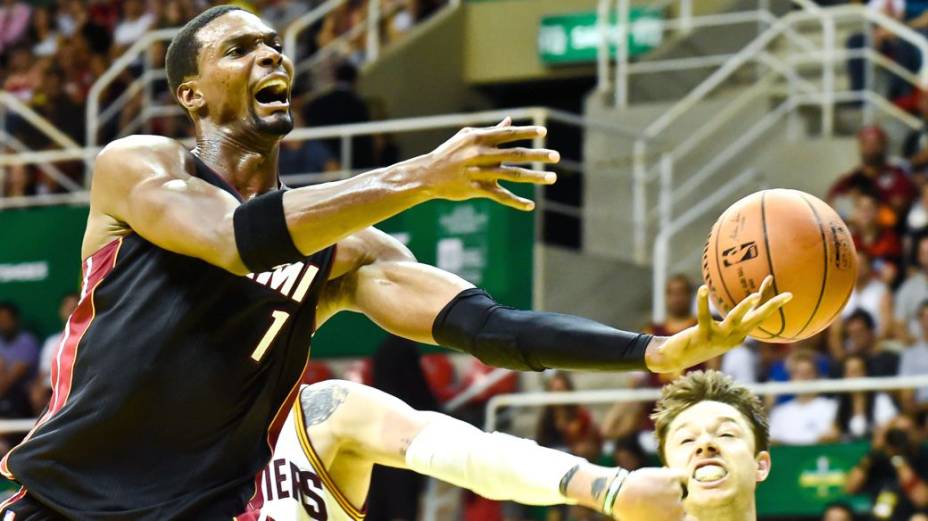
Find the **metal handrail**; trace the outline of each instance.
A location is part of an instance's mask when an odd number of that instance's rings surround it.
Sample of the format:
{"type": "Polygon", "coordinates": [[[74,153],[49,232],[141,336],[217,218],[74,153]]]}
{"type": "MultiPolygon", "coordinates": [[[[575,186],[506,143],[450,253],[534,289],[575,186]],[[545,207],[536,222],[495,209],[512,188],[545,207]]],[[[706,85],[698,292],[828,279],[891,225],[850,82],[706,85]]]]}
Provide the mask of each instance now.
{"type": "MultiPolygon", "coordinates": [[[[611,404],[621,402],[641,402],[654,401],[660,398],[661,390],[657,388],[637,389],[625,388],[621,389],[609,389],[548,392],[514,393],[497,395],[490,399],[487,405],[484,429],[491,432],[497,429],[496,419],[497,411],[503,407],[540,407],[552,405],[581,404],[611,404]]],[[[928,375],[912,376],[872,377],[779,382],[753,383],[744,385],[754,394],[760,396],[774,396],[790,394],[819,393],[846,393],[866,391],[885,391],[928,387],[928,375]]]]}
{"type": "Polygon", "coordinates": [[[69,136],[56,127],[44,117],[36,112],[30,107],[8,92],[0,90],[0,104],[6,109],[11,110],[44,134],[51,140],[59,146],[66,148],[77,148],[80,146],[69,136]]]}

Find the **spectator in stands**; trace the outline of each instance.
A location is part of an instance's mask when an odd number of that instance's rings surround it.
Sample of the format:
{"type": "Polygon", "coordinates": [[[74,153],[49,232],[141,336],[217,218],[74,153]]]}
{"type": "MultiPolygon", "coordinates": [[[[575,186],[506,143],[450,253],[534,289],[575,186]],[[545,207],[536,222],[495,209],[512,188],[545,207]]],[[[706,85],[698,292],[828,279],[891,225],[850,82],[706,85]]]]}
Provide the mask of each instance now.
{"type": "MultiPolygon", "coordinates": [[[[356,90],[358,71],[350,62],[343,62],[335,69],[336,83],[333,88],[312,100],[303,108],[303,119],[308,126],[314,127],[366,122],[371,121],[368,106],[356,90]]],[[[369,168],[374,166],[373,143],[371,136],[360,136],[352,139],[351,169],[369,168]]],[[[340,158],[341,148],[340,140],[336,138],[323,141],[334,158],[340,158]]]]}
{"type": "MultiPolygon", "coordinates": [[[[920,65],[919,54],[916,48],[906,40],[899,38],[892,32],[874,24],[871,32],[873,39],[871,43],[874,49],[890,58],[906,69],[915,73],[920,65]]],[[[898,100],[910,95],[913,91],[913,87],[895,74],[883,74],[882,70],[878,68],[876,79],[886,86],[881,89],[890,100],[898,100]]],[[[905,0],[868,0],[868,9],[903,22],[905,15],[905,0]]],[[[858,57],[848,58],[847,68],[852,90],[859,91],[865,88],[865,75],[866,59],[858,57]]],[[[855,33],[848,38],[847,43],[848,50],[852,51],[864,49],[867,43],[867,36],[863,33],[855,33]]]]}
{"type": "Polygon", "coordinates": [[[150,11],[147,11],[142,0],[124,0],[122,7],[122,18],[116,26],[113,35],[113,48],[112,52],[114,57],[121,55],[128,47],[137,41],[150,29],[154,26],[157,20],[156,14],[150,11]]]}
{"type": "Polygon", "coordinates": [[[868,375],[881,377],[894,376],[898,373],[899,357],[897,353],[882,349],[877,341],[875,320],[866,310],[856,309],[844,321],[845,339],[842,352],[834,353],[836,362],[843,362],[846,356],[861,355],[866,361],[868,375]]]}
{"type": "MultiPolygon", "coordinates": [[[[543,410],[537,426],[535,440],[541,445],[573,452],[576,448],[582,448],[585,443],[591,441],[600,442],[598,431],[591,414],[585,407],[573,404],[546,406],[543,410]]],[[[574,383],[567,373],[561,372],[554,372],[545,383],[545,389],[550,392],[574,391],[574,383]]]]}
{"type": "Polygon", "coordinates": [[[613,449],[611,454],[612,460],[612,465],[631,471],[647,466],[648,462],[647,456],[636,436],[626,436],[616,440],[613,444],[613,449]]]}
{"type": "Polygon", "coordinates": [[[5,171],[2,194],[5,197],[19,197],[31,195],[35,194],[35,179],[29,166],[20,164],[18,165],[10,165],[5,171]]]}
{"type": "Polygon", "coordinates": [[[32,101],[32,97],[42,78],[42,62],[36,62],[28,47],[17,47],[11,51],[8,68],[8,73],[3,84],[3,90],[11,94],[27,105],[32,101]]]}
{"type": "Polygon", "coordinates": [[[877,430],[872,438],[871,451],[849,472],[845,487],[847,492],[853,494],[864,493],[870,497],[873,505],[872,514],[875,519],[894,521],[909,521],[913,514],[928,507],[928,452],[918,439],[914,420],[908,416],[902,415],[893,419],[883,428],[877,430]]]}
{"type": "Polygon", "coordinates": [[[52,16],[48,7],[37,7],[33,12],[32,17],[32,21],[29,32],[30,40],[33,44],[32,50],[32,54],[38,57],[50,57],[54,55],[57,50],[60,36],[53,26],[52,16]]]}
{"type": "Polygon", "coordinates": [[[915,238],[913,246],[913,262],[915,269],[911,271],[896,292],[894,303],[894,329],[895,337],[911,345],[922,333],[917,315],[919,307],[928,297],[928,235],[922,235],[915,238]]]}
{"type": "MultiPolygon", "coordinates": [[[[877,338],[881,340],[891,336],[893,323],[893,297],[891,288],[880,276],[874,266],[873,260],[867,251],[857,250],[858,268],[856,283],[851,295],[841,314],[841,320],[836,320],[829,329],[828,337],[829,351],[836,360],[840,360],[843,355],[844,349],[842,342],[844,333],[843,320],[847,319],[855,310],[861,309],[867,312],[875,321],[877,338]]],[[[880,262],[877,263],[881,269],[885,263],[880,262]]],[[[889,275],[895,274],[895,270],[890,270],[889,275]]]]}
{"type": "Polygon", "coordinates": [[[0,54],[5,53],[9,49],[19,43],[26,35],[29,25],[31,10],[30,6],[24,2],[16,0],[3,0],[0,4],[0,54]]]}
{"type": "Polygon", "coordinates": [[[821,521],[854,521],[855,519],[854,512],[848,504],[841,502],[833,502],[826,506],[821,521]]]}
{"type": "Polygon", "coordinates": [[[66,38],[70,38],[81,32],[88,18],[86,9],[84,8],[82,0],[59,0],[56,16],[56,26],[61,35],[66,38]]]}
{"type": "Polygon", "coordinates": [[[898,265],[901,260],[903,248],[902,241],[894,228],[897,218],[889,208],[882,208],[876,195],[867,191],[857,194],[854,198],[854,209],[848,224],[858,252],[863,252],[873,259],[879,261],[888,262],[898,265]]]}
{"type": "Polygon", "coordinates": [[[887,159],[887,136],[880,126],[869,126],[861,129],[857,135],[861,164],[852,171],[838,179],[828,191],[827,200],[845,219],[851,215],[855,196],[863,192],[875,194],[881,204],[889,206],[897,216],[897,222],[902,219],[911,203],[917,195],[917,189],[902,169],[889,163],[887,159]]]}
{"type": "Polygon", "coordinates": [[[71,96],[67,95],[64,89],[65,83],[63,72],[56,68],[50,68],[45,72],[41,84],[36,91],[33,100],[33,105],[37,112],[46,118],[60,130],[81,145],[84,141],[85,126],[83,119],[74,115],[84,113],[84,105],[76,103],[71,96]]]}
{"type": "MultiPolygon", "coordinates": [[[[46,339],[41,349],[37,376],[30,385],[30,398],[33,414],[38,416],[47,404],[52,392],[50,375],[53,362],[64,334],[64,330],[60,330],[46,339]]],[[[58,315],[62,325],[66,328],[68,319],[77,307],[80,296],[76,293],[68,293],[63,296],[59,304],[58,315]]]]}
{"type": "MultiPolygon", "coordinates": [[[[905,234],[911,237],[924,234],[928,231],[928,181],[920,185],[920,196],[913,204],[909,211],[904,224],[905,234]]],[[[928,175],[928,170],[924,173],[928,175]]]]}
{"type": "MultiPolygon", "coordinates": [[[[876,429],[883,426],[898,414],[896,407],[888,394],[884,392],[863,391],[848,393],[839,393],[838,398],[837,416],[826,441],[833,441],[868,440],[876,429]]],[[[847,357],[843,364],[843,378],[860,378],[869,376],[866,359],[858,353],[847,357]]]]}
{"type": "MultiPolygon", "coordinates": [[[[833,400],[815,393],[804,393],[787,402],[776,405],[771,409],[769,421],[771,441],[775,443],[797,445],[806,445],[818,443],[826,437],[836,417],[837,403],[833,400]]],[[[792,382],[816,380],[820,376],[814,355],[804,350],[798,350],[790,355],[788,365],[792,382]]]]}
{"type": "MultiPolygon", "coordinates": [[[[330,172],[339,170],[341,167],[338,161],[327,146],[318,140],[289,140],[281,142],[278,161],[278,167],[280,175],[330,172]]],[[[303,126],[302,115],[294,113],[293,118],[295,127],[303,126]]]]}
{"type": "Polygon", "coordinates": [[[911,130],[905,139],[902,149],[902,156],[909,161],[912,174],[924,178],[928,173],[928,92],[920,91],[918,99],[918,109],[920,117],[922,121],[922,127],[916,130],[911,130]]]}
{"type": "Polygon", "coordinates": [[[2,302],[0,306],[0,417],[8,418],[29,417],[32,412],[28,397],[27,382],[34,376],[39,354],[39,347],[34,335],[22,329],[19,308],[10,302],[2,302]]]}
{"type": "MultiPolygon", "coordinates": [[[[915,376],[928,374],[928,299],[919,305],[918,318],[922,333],[914,344],[903,350],[900,356],[899,371],[900,376],[915,376]]],[[[928,406],[928,386],[918,389],[905,389],[900,392],[900,400],[905,411],[911,413],[916,412],[928,406]]]]}

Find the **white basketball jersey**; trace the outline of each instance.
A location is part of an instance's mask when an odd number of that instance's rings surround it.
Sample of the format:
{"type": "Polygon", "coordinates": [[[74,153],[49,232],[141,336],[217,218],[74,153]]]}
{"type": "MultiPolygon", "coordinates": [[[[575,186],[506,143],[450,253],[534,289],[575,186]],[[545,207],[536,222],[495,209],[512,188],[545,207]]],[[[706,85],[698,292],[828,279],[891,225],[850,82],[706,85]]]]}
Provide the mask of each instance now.
{"type": "Polygon", "coordinates": [[[262,476],[262,490],[265,500],[260,517],[260,521],[360,521],[364,519],[364,513],[355,508],[339,490],[316,453],[305,431],[300,399],[296,399],[279,436],[270,464],[265,469],[262,476]]]}

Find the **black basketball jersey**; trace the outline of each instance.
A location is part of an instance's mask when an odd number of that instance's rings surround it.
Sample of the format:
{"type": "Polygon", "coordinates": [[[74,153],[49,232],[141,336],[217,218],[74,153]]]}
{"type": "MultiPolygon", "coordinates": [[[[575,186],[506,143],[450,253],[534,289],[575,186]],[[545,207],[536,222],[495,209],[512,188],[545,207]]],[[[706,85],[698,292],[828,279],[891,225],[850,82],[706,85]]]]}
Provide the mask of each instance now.
{"type": "MultiPolygon", "coordinates": [[[[27,438],[0,462],[2,474],[21,483],[38,501],[74,520],[230,520],[250,507],[261,507],[255,480],[269,459],[276,436],[287,415],[308,360],[310,341],[315,325],[315,307],[332,262],[334,247],[265,273],[239,277],[198,259],[169,252],[133,233],[102,248],[84,261],[81,300],[68,323],[51,371],[53,393],[49,407],[27,438]]],[[[197,158],[195,175],[241,199],[235,190],[197,158]]]]}

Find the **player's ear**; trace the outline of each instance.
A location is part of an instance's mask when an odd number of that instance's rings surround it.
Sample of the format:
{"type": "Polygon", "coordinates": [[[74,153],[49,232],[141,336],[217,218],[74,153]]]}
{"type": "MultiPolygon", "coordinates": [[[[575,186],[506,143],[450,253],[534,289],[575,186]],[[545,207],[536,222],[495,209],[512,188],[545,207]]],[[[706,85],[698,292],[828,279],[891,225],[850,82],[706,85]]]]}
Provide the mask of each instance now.
{"type": "Polygon", "coordinates": [[[178,86],[176,94],[179,103],[183,106],[185,110],[191,113],[198,112],[205,104],[205,100],[202,93],[198,88],[196,80],[189,80],[178,86]]]}
{"type": "Polygon", "coordinates": [[[756,466],[755,471],[755,476],[756,482],[760,482],[765,481],[769,474],[771,469],[771,459],[769,451],[760,451],[755,457],[755,462],[756,466]]]}

